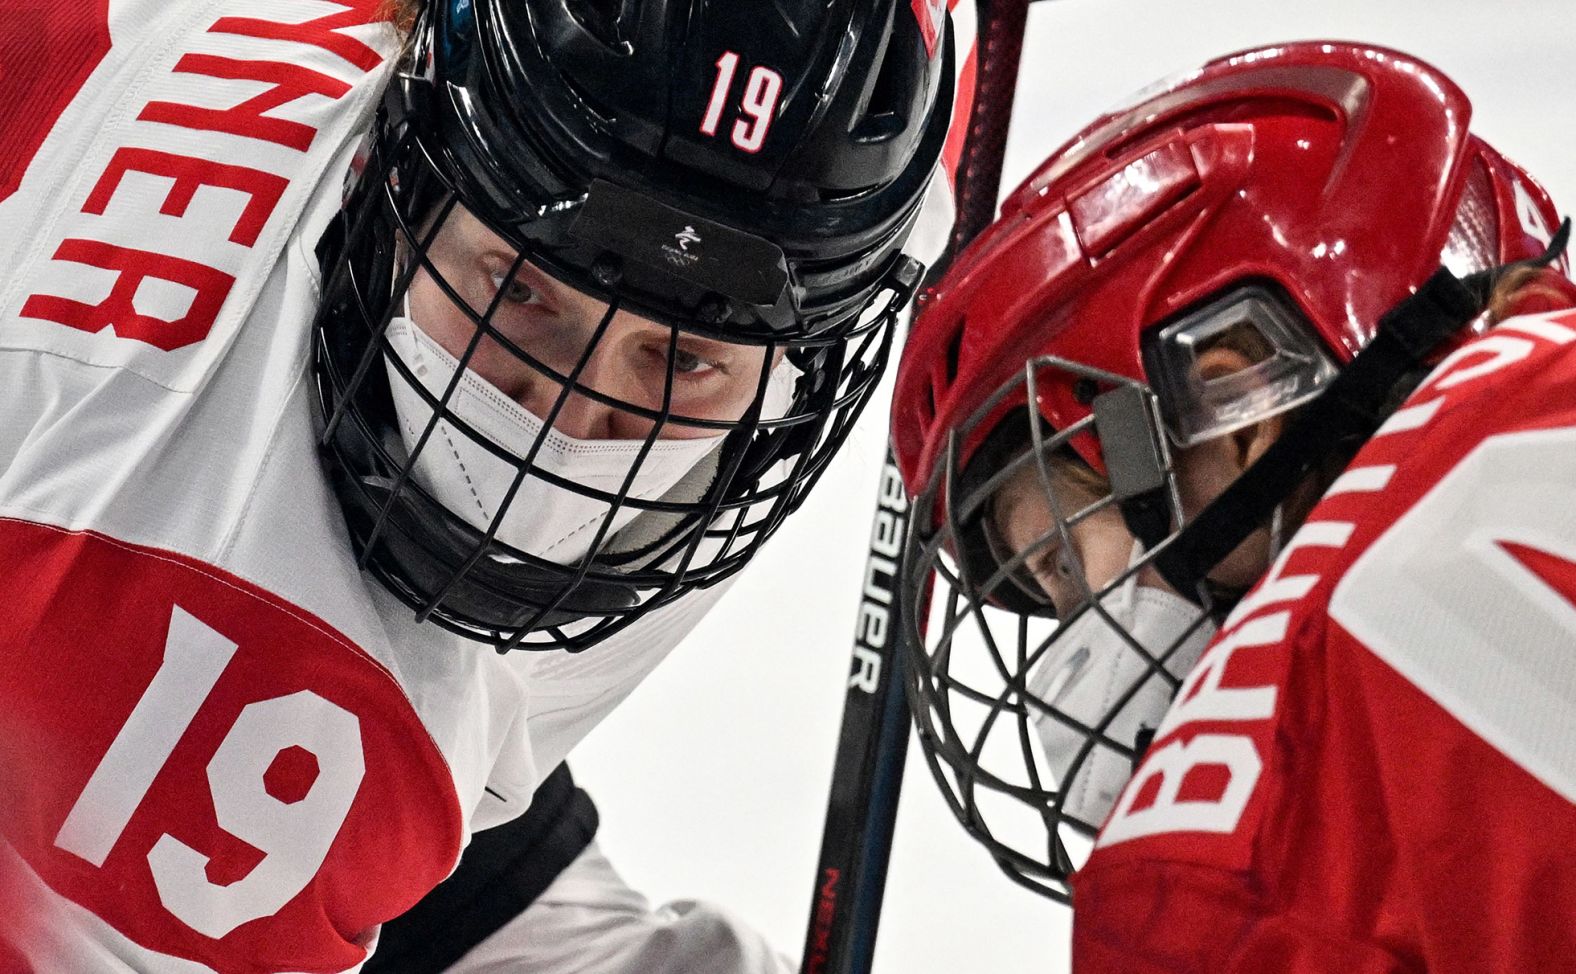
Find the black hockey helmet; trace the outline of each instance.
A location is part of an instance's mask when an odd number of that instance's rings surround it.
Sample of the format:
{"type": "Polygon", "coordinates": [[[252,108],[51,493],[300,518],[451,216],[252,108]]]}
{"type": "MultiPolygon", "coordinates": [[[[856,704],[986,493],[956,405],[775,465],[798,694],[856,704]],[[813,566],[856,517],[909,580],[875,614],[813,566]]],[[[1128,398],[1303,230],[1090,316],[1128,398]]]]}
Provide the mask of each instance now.
{"type": "Polygon", "coordinates": [[[887,0],[792,0],[766,5],[691,0],[443,0],[424,10],[378,116],[340,218],[319,246],[325,277],[314,363],[325,421],[323,453],[361,563],[424,619],[499,648],[584,648],[649,611],[741,568],[816,480],[875,386],[885,363],[894,322],[921,270],[903,251],[945,140],[953,90],[950,39],[929,5],[887,0]],[[475,328],[462,367],[484,339],[562,389],[546,424],[572,395],[642,418],[648,446],[677,430],[726,436],[699,480],[657,498],[616,490],[567,483],[486,437],[450,411],[453,381],[440,394],[422,386],[390,344],[387,332],[417,274],[429,275],[475,328]],[[754,402],[739,418],[686,415],[672,405],[676,355],[669,346],[665,392],[649,404],[619,401],[579,380],[597,341],[592,337],[574,368],[554,368],[530,341],[498,331],[492,320],[507,284],[478,301],[447,281],[428,253],[441,226],[456,211],[466,212],[514,251],[511,275],[527,264],[607,305],[597,338],[622,311],[688,335],[764,349],[754,402]],[[494,537],[516,487],[533,476],[605,503],[608,511],[587,554],[563,565],[511,547],[494,537]],[[516,481],[485,527],[440,503],[412,471],[439,421],[514,466],[516,481]],[[389,383],[408,382],[434,414],[415,446],[401,442],[389,383]],[[787,408],[763,408],[773,366],[786,360],[797,372],[787,408]]]}

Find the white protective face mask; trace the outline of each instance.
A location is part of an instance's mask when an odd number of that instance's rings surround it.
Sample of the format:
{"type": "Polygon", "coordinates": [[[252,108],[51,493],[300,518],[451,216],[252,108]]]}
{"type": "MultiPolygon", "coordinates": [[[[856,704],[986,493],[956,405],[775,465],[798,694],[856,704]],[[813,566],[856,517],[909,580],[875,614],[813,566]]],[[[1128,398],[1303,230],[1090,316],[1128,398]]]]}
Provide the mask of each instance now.
{"type": "MultiPolygon", "coordinates": [[[[1054,635],[1054,643],[1029,673],[1026,688],[1049,706],[1087,726],[1095,727],[1110,713],[1119,698],[1149,672],[1147,663],[1096,611],[1087,611],[1054,635]]],[[[1166,662],[1165,669],[1180,681],[1194,665],[1216,630],[1207,619],[1183,639],[1199,617],[1200,609],[1186,599],[1162,590],[1138,585],[1136,573],[1101,602],[1113,620],[1139,644],[1158,658],[1180,639],[1182,643],[1166,662]]],[[[1098,743],[1092,746],[1073,782],[1066,782],[1066,772],[1088,739],[1084,734],[1031,707],[1044,755],[1064,795],[1063,812],[1094,826],[1102,823],[1134,771],[1131,759],[1098,743]]],[[[1157,674],[1152,674],[1104,730],[1104,737],[1131,745],[1142,728],[1156,729],[1172,701],[1172,687],[1157,674]]],[[[1142,555],[1141,546],[1135,546],[1133,561],[1142,555]]]]}
{"type": "MultiPolygon", "coordinates": [[[[558,564],[572,564],[584,556],[609,514],[609,503],[555,486],[535,475],[536,470],[610,494],[616,495],[641,453],[643,440],[579,440],[545,427],[543,421],[467,368],[447,405],[452,414],[514,456],[524,458],[540,436],[544,441],[493,537],[507,545],[558,564]]],[[[489,527],[518,470],[445,420],[439,421],[415,460],[413,479],[448,509],[481,531],[489,527]]],[[[683,496],[664,499],[693,502],[703,495],[715,472],[716,452],[725,435],[687,439],[657,439],[638,467],[627,496],[647,500],[662,498],[688,479],[683,496]],[[699,467],[706,475],[686,478],[699,467]]],[[[458,361],[406,316],[393,319],[387,329],[388,342],[431,395],[439,400],[458,367],[458,361]]],[[[434,411],[391,365],[385,362],[404,448],[412,452],[434,411]]],[[[765,416],[772,419],[786,411],[798,371],[784,360],[769,380],[765,416]]],[[[644,512],[623,505],[614,517],[608,538],[644,512]]]]}

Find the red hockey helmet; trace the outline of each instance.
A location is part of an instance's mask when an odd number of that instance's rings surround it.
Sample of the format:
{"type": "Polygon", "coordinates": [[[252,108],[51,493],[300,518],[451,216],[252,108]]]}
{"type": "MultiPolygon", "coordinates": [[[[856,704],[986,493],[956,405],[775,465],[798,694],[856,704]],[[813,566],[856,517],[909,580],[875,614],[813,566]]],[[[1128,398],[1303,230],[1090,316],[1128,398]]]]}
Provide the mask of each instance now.
{"type": "Polygon", "coordinates": [[[1163,638],[1118,617],[1133,600],[1138,573],[1156,562],[1185,519],[1169,453],[1311,401],[1370,342],[1383,316],[1445,265],[1460,276],[1539,256],[1548,248],[1557,218],[1548,197],[1529,177],[1468,131],[1469,100],[1446,76],[1406,54],[1332,41],[1275,46],[1231,55],[1148,91],[1130,107],[1101,118],[1050,157],[1005,203],[1002,218],[963,253],[922,303],[899,370],[892,430],[898,463],[915,501],[901,584],[911,703],[924,752],[956,815],[1015,879],[1060,899],[1073,863],[1062,828],[1091,837],[1158,718],[1208,637],[1212,595],[1204,589],[1163,638]],[[994,498],[1018,472],[1036,464],[1054,529],[1018,551],[994,537],[994,498]],[[1074,524],[1114,505],[1142,544],[1119,579],[1092,581],[1071,539],[1074,524]],[[1048,458],[1065,446],[1107,478],[1104,497],[1077,511],[1057,510],[1048,458]],[[1238,338],[1246,328],[1257,336],[1248,369],[1205,381],[1195,359],[1218,338],[1238,338]],[[1078,587],[1077,606],[1055,606],[1025,570],[1034,551],[1057,552],[1056,570],[1078,587]],[[1097,630],[1113,653],[1097,660],[1089,647],[1097,630]],[[1059,625],[1033,617],[1060,610],[1059,625]]]}
{"type": "MultiPolygon", "coordinates": [[[[1379,317],[1444,263],[1459,274],[1538,255],[1558,222],[1548,195],[1525,173],[1467,130],[1471,104],[1458,86],[1430,65],[1395,51],[1350,43],[1301,42],[1230,54],[1147,92],[1131,107],[1103,116],[1056,152],[1005,201],[1001,219],[966,250],[921,306],[899,371],[893,417],[894,446],[906,483],[916,493],[928,480],[945,437],[1036,355],[1054,355],[1155,385],[1172,438],[1183,446],[1307,400],[1371,338],[1379,317]],[[1231,397],[1235,389],[1185,389],[1189,353],[1202,332],[1245,317],[1252,318],[1278,353],[1256,371],[1256,403],[1231,397]]],[[[1065,429],[1090,412],[1069,382],[1040,386],[1036,408],[1053,429],[1065,429]]],[[[1073,443],[1096,470],[1105,464],[1092,439],[1073,443]]],[[[963,444],[962,464],[992,423],[981,422],[975,442],[963,444]]],[[[998,402],[999,415],[1024,403],[998,402]]]]}

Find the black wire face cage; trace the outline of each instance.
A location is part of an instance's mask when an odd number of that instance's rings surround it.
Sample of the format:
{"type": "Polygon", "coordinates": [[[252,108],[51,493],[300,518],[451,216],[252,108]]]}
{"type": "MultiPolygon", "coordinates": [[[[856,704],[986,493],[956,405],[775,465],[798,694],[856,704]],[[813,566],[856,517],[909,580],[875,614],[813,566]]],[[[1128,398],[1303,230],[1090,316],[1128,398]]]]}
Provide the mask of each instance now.
{"type": "Polygon", "coordinates": [[[407,121],[395,126],[380,115],[363,172],[320,250],[327,277],[317,323],[315,366],[323,419],[322,454],[345,513],[358,561],[423,620],[498,649],[584,649],[692,591],[715,584],[742,567],[817,481],[873,391],[889,354],[896,316],[910,296],[918,271],[912,260],[899,259],[863,311],[815,332],[751,330],[726,321],[677,320],[638,305],[621,292],[619,264],[613,259],[592,267],[601,290],[572,292],[595,303],[566,355],[564,333],[503,323],[523,273],[541,273],[564,287],[552,242],[503,223],[470,201],[407,121]],[[589,403],[614,418],[605,425],[640,443],[627,474],[599,485],[584,484],[549,468],[543,448],[566,411],[589,403]],[[565,492],[595,506],[599,515],[580,528],[594,534],[584,552],[563,563],[509,545],[499,537],[514,504],[527,504],[534,488],[565,492]],[[500,371],[549,392],[532,407],[541,427],[528,449],[508,449],[456,412],[457,392],[475,378],[485,357],[495,381],[500,371]],[[390,325],[419,291],[442,301],[461,338],[443,343],[459,367],[437,387],[425,384],[391,342],[390,325]],[[455,439],[513,469],[501,497],[464,514],[441,502],[422,469],[423,451],[453,450],[455,439]],[[728,343],[734,383],[748,383],[745,405],[725,415],[687,406],[683,387],[697,359],[692,343],[728,343]],[[483,294],[435,257],[447,226],[472,218],[497,245],[502,265],[483,294]],[[608,393],[607,383],[588,379],[593,359],[630,327],[629,314],[641,317],[645,402],[608,393]],[[636,483],[654,452],[701,435],[721,440],[674,488],[652,495],[636,483]],[[403,383],[426,407],[425,423],[401,432],[391,383],[403,383]]]}
{"type": "Polygon", "coordinates": [[[914,504],[900,587],[910,701],[926,760],[952,811],[1012,879],[1056,900],[1070,903],[1069,874],[1082,863],[1101,824],[1064,806],[1095,761],[1119,760],[1130,775],[1155,728],[1129,728],[1132,701],[1168,705],[1193,661],[1182,650],[1207,635],[1211,604],[1202,591],[1196,620],[1166,645],[1143,645],[1126,627],[1111,604],[1181,529],[1183,512],[1155,397],[1147,385],[1066,360],[1044,357],[1032,360],[963,424],[949,432],[944,453],[914,504]],[[1153,502],[1168,522],[1168,535],[1104,585],[1091,584],[1073,532],[1090,518],[1111,517],[1136,499],[1153,502]],[[1018,551],[1009,551],[991,518],[1003,488],[1032,476],[1026,488],[1043,501],[1047,528],[1018,551]],[[1070,444],[1092,435],[1100,443],[1109,473],[1107,494],[1074,510],[1052,485],[1065,483],[1054,467],[1077,463],[1070,444]],[[1106,391],[1093,396],[1090,415],[1055,433],[1024,407],[1002,414],[1009,402],[1036,403],[1050,382],[1106,391]],[[1108,689],[1097,712],[1066,704],[1074,684],[1106,661],[1087,658],[1093,651],[1129,655],[1123,678],[1108,689]],[[1049,556],[1076,596],[1077,606],[1058,622],[1054,608],[1029,569],[1049,556]],[[957,462],[964,444],[982,443],[964,467],[957,462]],[[1055,728],[1057,754],[1047,753],[1044,728],[1055,728]],[[1046,683],[1049,666],[1062,673],[1046,683]]]}

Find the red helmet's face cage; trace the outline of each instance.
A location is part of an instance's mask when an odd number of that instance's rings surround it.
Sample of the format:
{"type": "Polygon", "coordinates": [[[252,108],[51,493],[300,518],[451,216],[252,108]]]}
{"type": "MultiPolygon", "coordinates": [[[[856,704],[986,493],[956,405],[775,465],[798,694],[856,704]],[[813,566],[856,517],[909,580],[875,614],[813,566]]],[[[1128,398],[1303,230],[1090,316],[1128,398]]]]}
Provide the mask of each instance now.
{"type": "MultiPolygon", "coordinates": [[[[876,385],[889,352],[896,316],[911,295],[921,268],[901,252],[947,132],[952,45],[927,43],[897,0],[847,0],[805,16],[834,18],[867,59],[850,61],[817,30],[748,48],[778,67],[783,88],[776,116],[735,138],[765,137],[757,151],[729,148],[704,132],[705,109],[651,97],[675,83],[667,47],[683,36],[685,67],[723,86],[715,46],[744,43],[748,18],[727,4],[701,15],[664,0],[623,5],[622,27],[536,0],[430,4],[377,120],[341,217],[318,248],[326,270],[314,357],[324,424],[322,452],[360,563],[422,619],[500,649],[582,649],[742,567],[815,484],[876,385]],[[556,428],[573,409],[602,411],[598,441],[634,455],[624,475],[590,484],[545,461],[568,431],[556,428]],[[519,280],[538,274],[600,313],[566,331],[522,327],[514,314],[519,280]],[[577,512],[572,558],[510,542],[513,522],[552,517],[531,507],[551,490],[577,512]],[[506,472],[470,506],[443,497],[423,468],[444,452],[506,472]],[[524,406],[537,425],[529,443],[481,427],[464,398],[518,399],[499,375],[537,391],[524,406]],[[634,321],[643,334],[640,380],[610,384],[592,378],[617,333],[634,321]],[[731,390],[726,406],[688,394],[699,346],[725,347],[731,390]],[[446,235],[464,221],[492,243],[493,281],[478,287],[474,267],[445,257],[446,235]],[[658,457],[699,438],[716,447],[662,490],[642,489],[658,457]],[[445,372],[440,383],[400,343],[444,334],[425,348],[445,372]],[[661,139],[661,125],[685,126],[684,138],[661,139]]],[[[739,78],[761,97],[773,87],[739,78]]]]}
{"type": "Polygon", "coordinates": [[[1212,596],[1204,590],[1168,642],[1146,645],[1121,610],[1161,548],[1130,559],[1133,541],[1123,522],[1121,506],[1138,500],[1169,525],[1184,523],[1182,502],[1155,395],[1140,382],[1048,355],[1030,361],[947,436],[939,461],[915,498],[902,585],[910,699],[927,759],[953,811],[1012,878],[1055,899],[1068,899],[1067,877],[1081,859],[1077,846],[1095,835],[1100,824],[1081,797],[1101,786],[1094,765],[1129,767],[1142,753],[1145,730],[1153,732],[1156,701],[1169,701],[1208,630],[1212,596]],[[1023,408],[1053,383],[1088,389],[1090,414],[1063,430],[1053,431],[1023,408]],[[1108,457],[1106,478],[1084,468],[1070,491],[1068,472],[1082,466],[1072,444],[1090,437],[1131,447],[1108,457]],[[1094,709],[1077,685],[1091,666],[1120,675],[1105,684],[1094,709]],[[959,463],[968,442],[980,443],[967,466],[959,463]]]}
{"type": "MultiPolygon", "coordinates": [[[[1469,102],[1447,77],[1403,54],[1348,44],[1307,42],[1224,57],[1096,122],[1054,155],[1004,203],[1002,218],[963,252],[921,306],[900,365],[891,427],[898,464],[916,502],[902,589],[913,710],[932,769],[961,820],[1016,880],[1063,899],[1075,835],[1092,836],[1104,815],[1081,815],[1083,778],[1104,780],[1112,766],[1139,753],[1207,635],[1215,604],[1208,578],[1154,638],[1137,638],[1120,610],[1187,520],[1170,453],[1306,403],[1371,339],[1381,316],[1444,264],[1460,274],[1538,256],[1558,222],[1549,199],[1531,178],[1467,131],[1469,102]],[[1076,542],[1081,527],[1116,510],[1142,554],[1094,574],[1076,542]],[[1041,528],[1005,538],[993,506],[1014,477],[1040,489],[1041,528]],[[1213,342],[1252,333],[1252,367],[1222,378],[1202,376],[1197,364],[1213,342]],[[1089,640],[1104,640],[1103,677],[1104,706],[1079,698],[1075,658],[1089,640]],[[1057,496],[1058,471],[1081,468],[1104,489],[1072,505],[1057,496]],[[1043,589],[1047,571],[1059,571],[1064,604],[1059,624],[1043,589]]],[[[1262,541],[1276,532],[1269,521],[1254,527],[1262,541]]]]}

